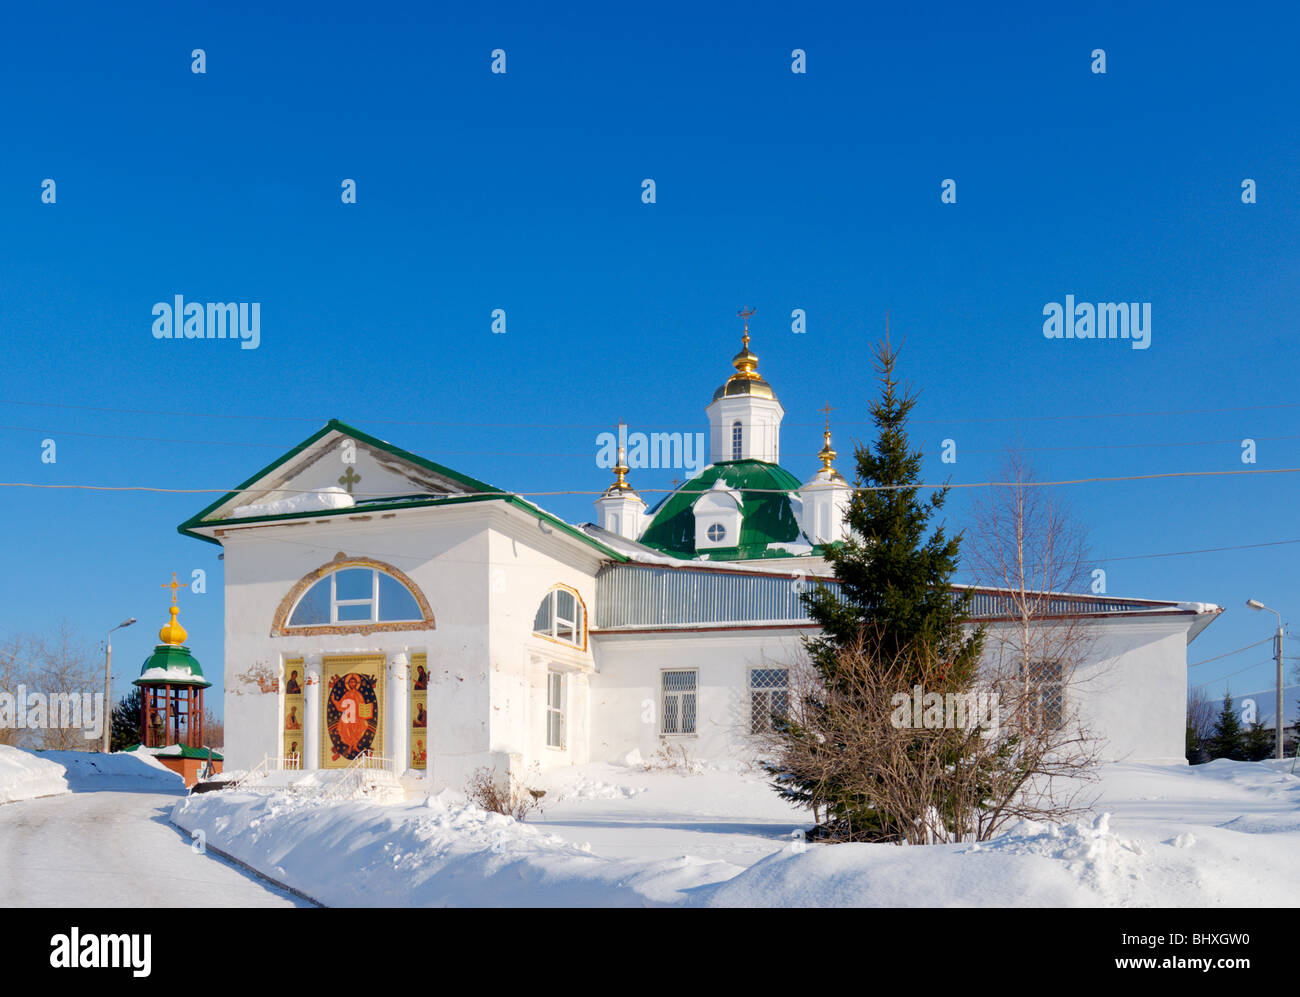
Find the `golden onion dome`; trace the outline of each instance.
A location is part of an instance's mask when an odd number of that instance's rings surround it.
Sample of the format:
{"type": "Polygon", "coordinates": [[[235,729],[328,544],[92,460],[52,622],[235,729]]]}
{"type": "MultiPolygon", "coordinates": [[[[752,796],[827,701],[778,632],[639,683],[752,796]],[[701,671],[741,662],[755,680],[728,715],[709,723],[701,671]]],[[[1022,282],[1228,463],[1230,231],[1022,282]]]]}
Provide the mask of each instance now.
{"type": "Polygon", "coordinates": [[[159,630],[159,638],[163,644],[179,646],[184,645],[188,636],[187,632],[177,621],[179,610],[178,606],[174,605],[169,608],[171,619],[159,630]]]}
{"type": "Polygon", "coordinates": [[[824,475],[827,480],[834,482],[844,482],[842,475],[832,466],[837,454],[831,444],[831,433],[829,427],[824,431],[824,445],[817,455],[823,466],[817,475],[824,475]]]}
{"type": "Polygon", "coordinates": [[[714,393],[714,402],[722,397],[747,396],[775,399],[775,395],[771,387],[757,372],[758,356],[749,350],[748,318],[753,314],[753,310],[749,308],[738,313],[745,321],[742,343],[742,350],[733,357],[732,363],[736,370],[714,393]]]}

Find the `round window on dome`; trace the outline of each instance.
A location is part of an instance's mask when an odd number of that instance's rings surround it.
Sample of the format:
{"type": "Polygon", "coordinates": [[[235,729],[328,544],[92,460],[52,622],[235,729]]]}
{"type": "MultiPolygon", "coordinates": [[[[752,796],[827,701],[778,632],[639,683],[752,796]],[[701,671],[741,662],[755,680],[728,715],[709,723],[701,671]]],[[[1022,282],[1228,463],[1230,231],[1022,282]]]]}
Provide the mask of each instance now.
{"type": "Polygon", "coordinates": [[[706,534],[711,543],[720,543],[726,538],[727,532],[726,527],[720,523],[713,523],[707,529],[706,534]]]}

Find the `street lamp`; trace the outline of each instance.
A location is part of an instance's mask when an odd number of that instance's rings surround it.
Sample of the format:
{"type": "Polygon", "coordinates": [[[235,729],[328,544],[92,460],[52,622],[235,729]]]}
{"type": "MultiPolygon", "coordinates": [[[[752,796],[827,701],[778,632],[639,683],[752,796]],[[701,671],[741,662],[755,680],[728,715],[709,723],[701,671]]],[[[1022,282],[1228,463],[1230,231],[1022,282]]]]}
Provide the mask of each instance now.
{"type": "Polygon", "coordinates": [[[129,626],[137,622],[135,618],[129,618],[107,632],[106,643],[105,688],[104,726],[102,750],[106,755],[110,750],[110,742],[112,718],[111,689],[111,634],[115,631],[129,626]]]}
{"type": "Polygon", "coordinates": [[[1279,760],[1283,758],[1283,663],[1284,633],[1281,615],[1256,599],[1248,599],[1246,605],[1254,610],[1272,612],[1279,619],[1275,638],[1276,678],[1276,700],[1275,719],[1276,739],[1275,758],[1279,760]]]}

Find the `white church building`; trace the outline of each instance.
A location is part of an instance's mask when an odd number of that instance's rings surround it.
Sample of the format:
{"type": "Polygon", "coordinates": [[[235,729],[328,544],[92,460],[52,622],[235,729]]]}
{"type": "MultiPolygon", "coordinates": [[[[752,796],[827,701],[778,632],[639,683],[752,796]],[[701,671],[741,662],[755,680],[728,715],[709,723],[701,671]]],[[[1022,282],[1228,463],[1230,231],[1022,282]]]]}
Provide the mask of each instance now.
{"type": "MultiPolygon", "coordinates": [[[[832,584],[821,546],[842,538],[850,487],[835,469],[828,429],[818,466],[787,470],[779,464],[783,407],[758,369],[746,329],[743,348],[707,408],[711,463],[649,510],[631,486],[622,453],[612,483],[596,502],[596,524],[571,525],[513,494],[334,421],[180,526],[180,532],[223,546],[225,569],[225,754],[227,768],[249,768],[270,755],[307,769],[342,767],[364,752],[395,760],[397,770],[422,770],[434,788],[461,787],[480,766],[507,773],[652,755],[666,747],[698,759],[743,760],[786,700],[791,666],[802,658],[802,638],[815,632],[799,596],[816,579],[832,584]]],[[[1061,611],[1086,617],[1095,637],[1072,706],[1104,740],[1104,757],[1183,762],[1187,646],[1222,610],[1203,604],[1080,595],[1061,597],[1061,611]]],[[[1008,608],[996,589],[974,591],[975,618],[994,627],[1008,608]]]]}

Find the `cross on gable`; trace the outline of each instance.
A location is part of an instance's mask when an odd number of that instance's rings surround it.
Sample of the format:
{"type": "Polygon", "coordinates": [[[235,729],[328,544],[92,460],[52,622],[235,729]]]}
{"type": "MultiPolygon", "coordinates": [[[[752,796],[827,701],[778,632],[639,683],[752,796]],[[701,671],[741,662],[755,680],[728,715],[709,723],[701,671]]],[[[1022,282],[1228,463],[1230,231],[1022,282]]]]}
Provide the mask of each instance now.
{"type": "Polygon", "coordinates": [[[344,475],[338,479],[339,484],[344,486],[350,495],[353,491],[353,485],[361,480],[361,476],[356,473],[353,467],[349,465],[344,475]]]}

